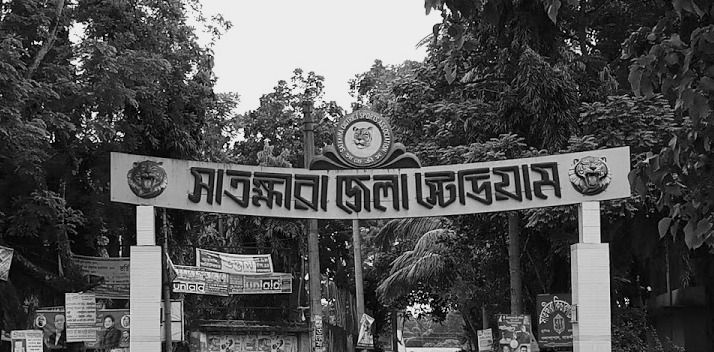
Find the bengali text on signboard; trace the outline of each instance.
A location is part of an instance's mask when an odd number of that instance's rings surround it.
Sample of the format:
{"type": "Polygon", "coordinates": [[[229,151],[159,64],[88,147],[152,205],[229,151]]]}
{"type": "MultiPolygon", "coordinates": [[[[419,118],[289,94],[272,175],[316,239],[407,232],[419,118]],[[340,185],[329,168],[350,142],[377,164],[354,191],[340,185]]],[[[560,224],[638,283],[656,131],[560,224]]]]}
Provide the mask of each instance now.
{"type": "Polygon", "coordinates": [[[575,153],[479,163],[436,166],[411,169],[311,170],[249,166],[189,161],[116,153],[112,153],[111,200],[120,202],[199,211],[275,217],[337,219],[395,218],[450,215],[502,211],[562,205],[629,197],[631,193],[627,176],[630,169],[629,147],[575,153]]]}
{"type": "Polygon", "coordinates": [[[111,258],[84,256],[72,254],[72,260],[78,267],[82,274],[99,276],[104,278],[104,282],[91,290],[97,298],[129,298],[129,290],[130,278],[129,274],[130,262],[129,258],[111,258]]]}
{"type": "Polygon", "coordinates": [[[252,275],[264,274],[273,272],[273,266],[270,254],[254,254],[249,255],[243,254],[235,254],[218,252],[197,248],[196,251],[196,265],[199,267],[212,270],[231,274],[252,275]]]}
{"type": "Polygon", "coordinates": [[[86,293],[65,293],[65,300],[67,342],[79,342],[83,341],[92,342],[96,341],[96,330],[95,326],[96,318],[96,298],[94,294],[86,293]]]}
{"type": "Polygon", "coordinates": [[[548,294],[538,295],[536,301],[536,310],[538,318],[539,343],[545,347],[571,347],[573,344],[573,334],[572,315],[571,294],[558,294],[556,295],[548,294]]]}

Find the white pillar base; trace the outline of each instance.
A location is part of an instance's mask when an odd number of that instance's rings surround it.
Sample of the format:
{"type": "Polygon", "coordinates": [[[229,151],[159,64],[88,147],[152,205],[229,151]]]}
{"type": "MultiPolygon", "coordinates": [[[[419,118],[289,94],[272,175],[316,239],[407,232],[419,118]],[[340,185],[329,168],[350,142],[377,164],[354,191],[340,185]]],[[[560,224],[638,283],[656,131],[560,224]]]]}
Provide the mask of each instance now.
{"type": "Polygon", "coordinates": [[[132,246],[130,261],[130,305],[131,327],[130,351],[161,351],[160,313],[161,299],[161,246],[132,246]]]}
{"type": "Polygon", "coordinates": [[[610,276],[609,267],[609,244],[595,243],[579,243],[571,246],[571,271],[573,304],[576,308],[577,322],[573,322],[573,352],[611,352],[611,346],[610,276]]]}

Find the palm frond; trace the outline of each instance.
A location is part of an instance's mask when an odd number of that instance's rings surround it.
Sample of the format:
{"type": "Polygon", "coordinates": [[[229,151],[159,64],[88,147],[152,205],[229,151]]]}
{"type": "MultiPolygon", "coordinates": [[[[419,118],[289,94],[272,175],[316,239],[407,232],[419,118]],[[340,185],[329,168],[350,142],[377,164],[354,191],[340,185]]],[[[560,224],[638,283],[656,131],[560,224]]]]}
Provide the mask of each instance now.
{"type": "Polygon", "coordinates": [[[395,219],[390,221],[383,227],[380,230],[375,237],[375,243],[382,248],[386,249],[394,245],[395,241],[400,240],[413,240],[432,230],[440,228],[446,228],[450,227],[451,223],[448,219],[441,217],[425,217],[423,218],[411,218],[395,219]]]}

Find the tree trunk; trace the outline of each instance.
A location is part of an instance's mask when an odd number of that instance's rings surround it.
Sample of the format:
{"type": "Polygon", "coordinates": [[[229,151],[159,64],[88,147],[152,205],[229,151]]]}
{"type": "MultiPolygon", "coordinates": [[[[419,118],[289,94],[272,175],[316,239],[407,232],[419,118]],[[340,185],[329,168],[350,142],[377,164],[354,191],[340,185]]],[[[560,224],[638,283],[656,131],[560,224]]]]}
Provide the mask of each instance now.
{"type": "Polygon", "coordinates": [[[508,249],[509,261],[510,285],[510,306],[512,315],[519,315],[523,313],[522,304],[523,300],[522,293],[522,285],[520,265],[520,237],[519,216],[518,212],[514,211],[509,213],[508,214],[508,235],[509,245],[508,249]]]}
{"type": "Polygon", "coordinates": [[[34,73],[39,66],[41,62],[49,51],[53,45],[55,40],[56,40],[58,28],[61,21],[61,16],[64,5],[65,0],[57,0],[57,3],[55,13],[56,15],[55,22],[51,31],[48,38],[44,42],[42,46],[36,55],[26,74],[26,78],[31,78],[34,73]]]}

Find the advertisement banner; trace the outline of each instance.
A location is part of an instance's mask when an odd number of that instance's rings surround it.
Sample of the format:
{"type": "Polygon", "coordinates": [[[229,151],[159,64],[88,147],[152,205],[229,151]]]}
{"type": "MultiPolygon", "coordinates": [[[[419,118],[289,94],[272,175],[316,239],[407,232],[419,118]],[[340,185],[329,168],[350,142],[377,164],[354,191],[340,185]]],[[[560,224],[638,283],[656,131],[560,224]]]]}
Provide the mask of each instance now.
{"type": "Polygon", "coordinates": [[[104,283],[90,290],[99,298],[110,298],[129,299],[129,288],[130,278],[129,276],[130,262],[129,258],[112,258],[84,256],[72,254],[72,261],[76,264],[83,275],[92,275],[104,278],[104,283]]]}
{"type": "Polygon", "coordinates": [[[43,334],[43,339],[46,349],[51,350],[62,349],[66,348],[66,324],[65,311],[64,307],[43,307],[36,310],[33,324],[33,328],[42,330],[43,334]]]}
{"type": "Polygon", "coordinates": [[[87,342],[86,347],[93,349],[106,349],[107,351],[118,348],[124,351],[129,351],[130,335],[130,309],[99,309],[97,312],[97,318],[95,322],[95,328],[96,340],[92,342],[87,342]]]}
{"type": "Polygon", "coordinates": [[[537,304],[539,340],[540,345],[544,347],[572,347],[573,343],[573,332],[572,317],[571,294],[558,294],[556,295],[548,294],[538,295],[536,300],[537,304]]]}
{"type": "Polygon", "coordinates": [[[1,246],[0,247],[0,280],[7,281],[14,251],[13,249],[1,246]]]}
{"type": "Polygon", "coordinates": [[[208,337],[208,352],[298,352],[297,336],[293,335],[249,335],[227,334],[210,334],[208,337]]]}
{"type": "Polygon", "coordinates": [[[11,333],[11,338],[12,352],[43,352],[43,334],[42,330],[12,330],[11,333]]]}
{"type": "Polygon", "coordinates": [[[176,265],[175,264],[176,276],[172,284],[173,292],[178,293],[186,293],[221,296],[228,296],[229,278],[228,274],[197,267],[176,265]]]}
{"type": "Polygon", "coordinates": [[[483,330],[477,330],[478,347],[478,351],[482,352],[491,351],[493,350],[493,334],[491,328],[483,330]]]}
{"type": "Polygon", "coordinates": [[[230,275],[229,294],[271,294],[292,293],[292,275],[288,273],[274,273],[256,276],[234,275],[235,274],[230,275]]]}
{"type": "Polygon", "coordinates": [[[97,317],[96,298],[94,294],[88,293],[65,293],[65,302],[67,333],[67,342],[92,342],[96,341],[96,328],[95,326],[97,317]]]}
{"type": "Polygon", "coordinates": [[[497,317],[497,322],[500,335],[499,346],[501,352],[534,352],[539,351],[538,345],[534,338],[531,327],[530,315],[513,315],[499,314],[497,317]]]}
{"type": "Polygon", "coordinates": [[[197,248],[196,251],[196,266],[203,268],[231,274],[250,275],[255,275],[273,273],[273,264],[270,254],[259,254],[251,255],[223,253],[197,248]]]}

